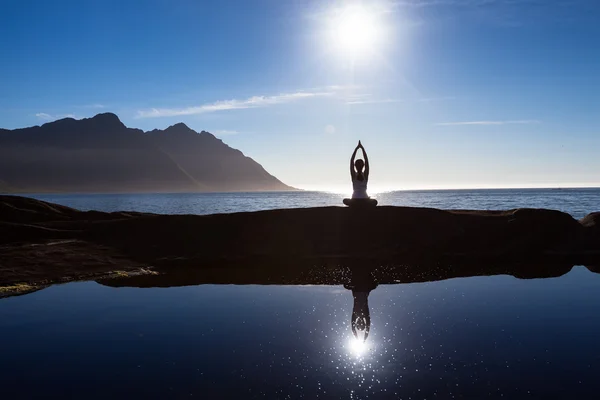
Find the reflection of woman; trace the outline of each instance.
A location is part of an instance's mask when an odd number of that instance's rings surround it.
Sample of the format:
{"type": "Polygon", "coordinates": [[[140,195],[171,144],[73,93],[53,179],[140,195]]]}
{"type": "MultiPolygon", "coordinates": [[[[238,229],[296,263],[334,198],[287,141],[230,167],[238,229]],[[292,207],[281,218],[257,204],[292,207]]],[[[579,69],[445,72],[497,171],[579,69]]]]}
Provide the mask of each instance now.
{"type": "Polygon", "coordinates": [[[352,269],[352,277],[349,285],[343,285],[347,289],[352,290],[354,301],[351,322],[351,328],[354,336],[359,340],[358,332],[363,332],[363,341],[366,341],[370,330],[370,315],[368,303],[368,297],[371,291],[377,287],[377,285],[373,279],[369,270],[358,268],[352,269]]]}

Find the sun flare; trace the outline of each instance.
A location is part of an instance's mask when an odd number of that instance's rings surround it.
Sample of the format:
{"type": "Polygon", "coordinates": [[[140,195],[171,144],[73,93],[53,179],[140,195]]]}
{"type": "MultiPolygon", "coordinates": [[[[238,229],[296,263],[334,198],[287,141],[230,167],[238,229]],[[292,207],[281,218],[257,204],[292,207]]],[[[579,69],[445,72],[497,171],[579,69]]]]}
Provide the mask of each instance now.
{"type": "Polygon", "coordinates": [[[349,349],[351,353],[357,357],[359,357],[363,355],[366,351],[367,350],[367,346],[365,342],[361,340],[355,338],[351,338],[348,344],[349,349]]]}
{"type": "Polygon", "coordinates": [[[333,38],[335,44],[341,51],[355,56],[364,54],[374,50],[377,45],[381,35],[380,28],[376,13],[360,5],[349,5],[338,11],[331,21],[333,38]]]}

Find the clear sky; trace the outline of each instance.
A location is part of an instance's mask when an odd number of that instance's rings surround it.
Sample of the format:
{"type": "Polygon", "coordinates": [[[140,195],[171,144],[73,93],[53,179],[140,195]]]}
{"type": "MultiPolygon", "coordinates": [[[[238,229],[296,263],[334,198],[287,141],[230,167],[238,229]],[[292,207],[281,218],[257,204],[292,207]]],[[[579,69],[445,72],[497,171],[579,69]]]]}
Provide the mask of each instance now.
{"type": "Polygon", "coordinates": [[[349,191],[348,159],[359,138],[370,154],[372,190],[419,188],[600,186],[600,1],[594,0],[380,0],[364,1],[258,0],[126,0],[61,0],[53,1],[3,0],[0,15],[0,127],[15,128],[36,125],[68,115],[80,118],[108,111],[116,113],[127,126],[149,130],[183,122],[198,131],[207,130],[254,158],[285,183],[298,187],[349,191]]]}

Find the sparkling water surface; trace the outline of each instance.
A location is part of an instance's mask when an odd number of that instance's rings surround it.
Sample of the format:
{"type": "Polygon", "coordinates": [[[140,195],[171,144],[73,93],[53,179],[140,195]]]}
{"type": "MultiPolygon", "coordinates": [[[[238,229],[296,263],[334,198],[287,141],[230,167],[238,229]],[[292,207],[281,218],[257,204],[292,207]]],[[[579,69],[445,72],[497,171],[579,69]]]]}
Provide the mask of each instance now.
{"type": "Polygon", "coordinates": [[[597,336],[600,331],[600,276],[583,267],[578,267],[558,278],[522,280],[509,276],[459,278],[427,283],[379,285],[368,295],[372,331],[364,344],[353,339],[349,323],[353,305],[352,292],[341,286],[207,285],[165,288],[111,288],[92,282],[59,285],[28,295],[0,300],[0,338],[2,345],[1,379],[3,398],[234,398],[336,398],[357,399],[414,398],[533,398],[596,399],[599,390],[600,352],[597,336]]]}

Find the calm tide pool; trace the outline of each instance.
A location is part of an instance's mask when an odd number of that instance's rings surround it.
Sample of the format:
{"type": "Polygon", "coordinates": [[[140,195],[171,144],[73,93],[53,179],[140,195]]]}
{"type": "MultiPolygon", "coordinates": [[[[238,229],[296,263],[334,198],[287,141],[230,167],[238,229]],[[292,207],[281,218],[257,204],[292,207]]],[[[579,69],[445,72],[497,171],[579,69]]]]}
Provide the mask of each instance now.
{"type": "Polygon", "coordinates": [[[377,285],[368,293],[368,303],[359,304],[363,311],[368,307],[371,329],[364,345],[353,337],[350,321],[358,294],[341,286],[206,285],[163,288],[114,288],[91,282],[58,285],[28,295],[0,300],[1,385],[3,398],[347,398],[372,398],[597,398],[600,387],[600,347],[598,343],[600,298],[600,276],[581,266],[560,277],[522,280],[506,275],[449,279],[435,282],[377,285]]]}

